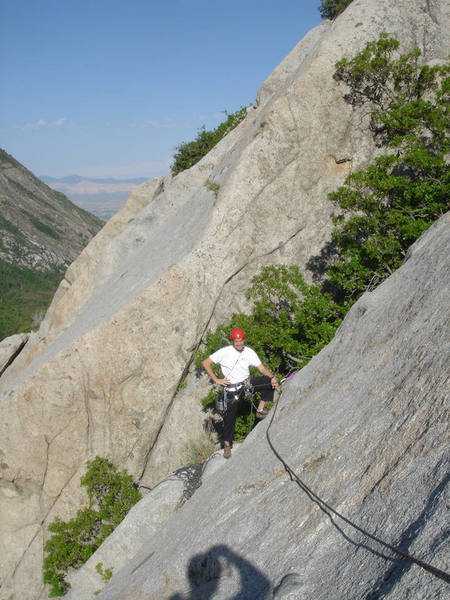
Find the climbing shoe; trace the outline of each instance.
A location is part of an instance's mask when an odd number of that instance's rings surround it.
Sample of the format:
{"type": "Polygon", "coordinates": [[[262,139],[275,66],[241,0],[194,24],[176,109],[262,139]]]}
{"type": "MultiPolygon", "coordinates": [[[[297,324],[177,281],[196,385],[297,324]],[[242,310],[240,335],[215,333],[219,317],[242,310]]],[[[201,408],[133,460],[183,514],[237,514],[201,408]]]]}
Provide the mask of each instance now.
{"type": "Polygon", "coordinates": [[[230,458],[231,456],[231,446],[224,446],[224,449],[223,454],[224,458],[230,458]]]}
{"type": "Polygon", "coordinates": [[[256,418],[261,420],[265,418],[267,416],[268,412],[266,409],[264,409],[260,411],[258,409],[256,412],[256,418]]]}

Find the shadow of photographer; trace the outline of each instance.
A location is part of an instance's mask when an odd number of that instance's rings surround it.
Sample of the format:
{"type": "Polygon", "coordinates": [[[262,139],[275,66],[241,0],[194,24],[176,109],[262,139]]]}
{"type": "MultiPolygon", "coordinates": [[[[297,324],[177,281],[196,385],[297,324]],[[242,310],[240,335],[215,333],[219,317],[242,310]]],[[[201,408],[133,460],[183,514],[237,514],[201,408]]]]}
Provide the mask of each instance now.
{"type": "Polygon", "coordinates": [[[271,584],[268,578],[257,568],[248,561],[225,545],[215,545],[206,552],[198,554],[191,558],[187,570],[190,588],[188,596],[177,594],[171,596],[169,600],[212,600],[219,587],[221,580],[233,576],[233,568],[237,569],[240,580],[240,590],[232,596],[226,596],[230,600],[269,600],[271,589],[271,584]]]}

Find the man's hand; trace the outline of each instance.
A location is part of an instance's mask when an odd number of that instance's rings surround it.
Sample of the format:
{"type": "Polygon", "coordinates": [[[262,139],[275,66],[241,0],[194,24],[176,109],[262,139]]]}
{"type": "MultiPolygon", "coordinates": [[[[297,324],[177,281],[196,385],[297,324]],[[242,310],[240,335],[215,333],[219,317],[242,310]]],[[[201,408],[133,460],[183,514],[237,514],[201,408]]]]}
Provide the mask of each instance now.
{"type": "Polygon", "coordinates": [[[273,388],[278,390],[279,388],[279,384],[277,378],[273,376],[271,379],[271,383],[272,387],[273,388]]]}
{"type": "Polygon", "coordinates": [[[225,387],[229,385],[230,383],[230,381],[226,378],[221,379],[217,378],[215,379],[215,383],[221,386],[225,387]]]}
{"type": "Polygon", "coordinates": [[[261,364],[256,368],[264,375],[268,377],[270,377],[272,388],[279,390],[279,384],[277,379],[272,373],[269,369],[268,369],[262,364],[261,364]]]}

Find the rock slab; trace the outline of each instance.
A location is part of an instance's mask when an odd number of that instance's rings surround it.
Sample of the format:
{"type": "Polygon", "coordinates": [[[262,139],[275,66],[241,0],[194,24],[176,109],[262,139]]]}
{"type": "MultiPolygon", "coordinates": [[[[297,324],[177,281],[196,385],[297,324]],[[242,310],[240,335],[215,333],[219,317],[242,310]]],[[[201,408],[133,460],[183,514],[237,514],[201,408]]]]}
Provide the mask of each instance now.
{"type": "Polygon", "coordinates": [[[449,497],[448,393],[449,335],[448,300],[450,289],[450,213],[440,219],[412,248],[404,265],[372,293],[367,293],[352,307],[332,342],[284,387],[272,422],[272,414],[253,431],[239,450],[219,471],[213,472],[195,494],[156,534],[148,539],[134,558],[104,589],[98,600],[148,600],[241,599],[352,600],[384,598],[391,600],[448,598],[448,583],[378,544],[314,502],[313,493],[362,528],[404,551],[444,571],[449,569],[446,522],[449,497]],[[303,485],[286,473],[286,463],[303,485]]]}

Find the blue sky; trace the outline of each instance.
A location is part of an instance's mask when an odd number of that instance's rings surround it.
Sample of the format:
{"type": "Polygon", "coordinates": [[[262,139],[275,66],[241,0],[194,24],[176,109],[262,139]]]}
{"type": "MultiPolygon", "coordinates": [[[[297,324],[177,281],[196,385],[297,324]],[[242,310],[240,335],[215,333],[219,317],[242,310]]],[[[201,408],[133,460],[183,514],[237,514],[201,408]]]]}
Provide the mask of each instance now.
{"type": "Polygon", "coordinates": [[[232,112],[254,101],[258,88],[307,31],[320,22],[319,0],[188,0],[127,0],[0,0],[0,145],[35,174],[59,177],[76,173],[88,177],[150,177],[167,174],[176,144],[194,139],[202,124],[211,130],[224,119],[223,111],[232,112]]]}

